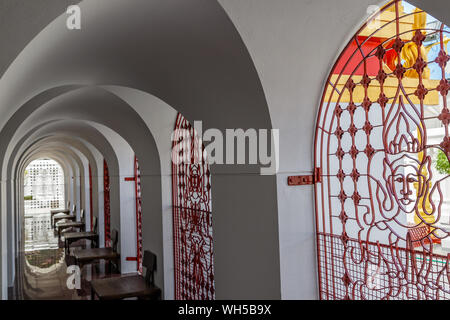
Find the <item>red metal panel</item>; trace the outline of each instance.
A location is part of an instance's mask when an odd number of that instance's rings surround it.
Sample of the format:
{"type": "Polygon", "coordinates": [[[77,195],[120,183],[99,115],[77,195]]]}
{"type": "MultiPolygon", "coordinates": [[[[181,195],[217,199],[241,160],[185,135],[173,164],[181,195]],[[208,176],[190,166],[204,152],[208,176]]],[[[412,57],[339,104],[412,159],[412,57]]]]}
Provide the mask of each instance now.
{"type": "Polygon", "coordinates": [[[126,257],[126,261],[136,261],[139,259],[136,257],[126,257]]]}
{"type": "Polygon", "coordinates": [[[89,166],[89,185],[90,203],[90,227],[92,231],[93,225],[93,214],[94,216],[93,209],[93,193],[92,195],[93,190],[92,177],[92,171],[90,163],[89,166]]]}
{"type": "Polygon", "coordinates": [[[126,257],[127,261],[137,261],[137,271],[142,274],[143,247],[142,224],[142,204],[141,181],[141,177],[139,163],[137,158],[135,155],[134,164],[134,177],[128,177],[124,178],[125,181],[130,182],[135,182],[135,206],[136,218],[136,257],[126,257]]]}
{"type": "MultiPolygon", "coordinates": [[[[365,43],[362,49],[363,53],[367,55],[372,50],[377,48],[383,41],[382,39],[378,38],[370,38],[358,36],[358,41],[354,40],[349,45],[345,50],[335,69],[335,73],[340,73],[348,75],[353,73],[356,75],[363,75],[364,73],[363,61],[363,57],[358,49],[358,43],[365,43]],[[355,55],[352,54],[356,51],[355,55]]],[[[375,56],[367,59],[367,74],[371,76],[376,76],[378,72],[378,61],[375,56]]]]}
{"type": "Polygon", "coordinates": [[[104,181],[104,219],[105,241],[105,247],[111,247],[111,239],[110,218],[110,182],[109,171],[108,166],[106,160],[104,160],[104,177],[103,175],[104,181]]]}
{"type": "Polygon", "coordinates": [[[137,263],[137,271],[142,274],[143,247],[142,224],[142,204],[141,181],[141,176],[139,164],[137,157],[135,155],[135,164],[134,169],[135,175],[134,179],[135,183],[136,207],[136,232],[137,240],[136,238],[137,248],[137,255],[136,259],[137,263]]]}
{"type": "MultiPolygon", "coordinates": [[[[359,35],[365,26],[355,35],[341,55],[328,79],[328,85],[323,95],[316,128],[315,147],[315,166],[322,169],[322,183],[315,185],[317,251],[320,299],[450,299],[450,258],[440,246],[440,240],[450,235],[440,222],[444,199],[442,182],[449,176],[436,176],[432,155],[440,150],[450,156],[450,145],[447,97],[450,87],[444,71],[449,58],[443,36],[449,32],[443,25],[434,29],[427,25],[427,39],[423,28],[406,30],[397,0],[382,8],[394,13],[393,20],[383,24],[369,37],[363,40],[359,35]],[[427,65],[422,54],[422,47],[426,41],[437,41],[438,55],[436,59],[427,63],[439,65],[443,75],[436,87],[424,78],[424,69],[427,65]],[[441,120],[444,136],[442,142],[430,142],[427,126],[441,120]],[[434,91],[439,93],[441,101],[438,112],[433,114],[424,102],[426,95],[434,91]],[[400,55],[405,46],[416,52],[414,64],[406,68],[404,60],[391,58],[400,55]],[[385,38],[374,48],[372,38],[379,42],[378,32],[383,29],[395,30],[390,38],[385,38]],[[335,83],[346,75],[350,76],[343,88],[337,89],[335,83]],[[387,78],[392,83],[396,83],[396,90],[389,90],[384,86],[387,78]],[[355,100],[356,89],[365,94],[361,103],[355,100]],[[409,70],[416,70],[417,78],[406,78],[405,73],[409,70]],[[377,100],[368,96],[374,87],[379,89],[377,100]],[[406,92],[406,81],[410,88],[413,83],[417,90],[406,92]],[[392,72],[387,72],[382,63],[392,68],[392,72]],[[378,60],[378,69],[374,71],[374,59],[378,60]],[[409,35],[411,40],[405,41],[405,34],[409,35]],[[345,94],[349,101],[343,100],[345,94]]],[[[407,15],[420,17],[420,10],[407,15]]]]}
{"type": "Polygon", "coordinates": [[[211,176],[204,149],[195,133],[194,129],[182,115],[178,114],[176,122],[173,141],[172,184],[173,224],[174,257],[175,271],[175,300],[211,300],[215,298],[213,255],[213,243],[211,197],[211,176]]]}
{"type": "Polygon", "coordinates": [[[288,178],[288,185],[291,186],[311,185],[316,183],[320,183],[321,181],[321,170],[320,168],[316,168],[314,172],[314,174],[310,175],[290,176],[288,178]]]}
{"type": "Polygon", "coordinates": [[[425,244],[429,244],[430,242],[428,238],[430,231],[428,226],[424,225],[416,227],[415,227],[408,230],[409,236],[411,239],[414,248],[415,247],[419,247],[424,245],[425,244]]]}

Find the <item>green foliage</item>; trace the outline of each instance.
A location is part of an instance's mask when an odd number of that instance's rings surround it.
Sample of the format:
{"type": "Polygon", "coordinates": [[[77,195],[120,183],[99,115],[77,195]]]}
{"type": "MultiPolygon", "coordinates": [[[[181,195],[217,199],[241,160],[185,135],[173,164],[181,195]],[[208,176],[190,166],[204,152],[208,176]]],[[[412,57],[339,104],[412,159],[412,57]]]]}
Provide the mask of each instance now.
{"type": "Polygon", "coordinates": [[[448,159],[446,155],[443,151],[439,150],[437,155],[436,160],[435,167],[440,174],[450,175],[450,164],[448,159]]]}
{"type": "Polygon", "coordinates": [[[33,196],[25,196],[24,199],[25,201],[32,200],[33,200],[33,196]]]}

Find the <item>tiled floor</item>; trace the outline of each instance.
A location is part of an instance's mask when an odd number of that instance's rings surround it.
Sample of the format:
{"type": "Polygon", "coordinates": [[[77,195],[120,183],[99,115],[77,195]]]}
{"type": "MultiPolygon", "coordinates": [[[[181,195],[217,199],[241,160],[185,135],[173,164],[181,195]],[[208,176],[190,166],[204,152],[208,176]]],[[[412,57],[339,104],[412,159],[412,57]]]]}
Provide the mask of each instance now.
{"type": "MultiPolygon", "coordinates": [[[[24,250],[17,264],[17,276],[16,287],[14,293],[16,299],[35,300],[79,300],[90,299],[90,280],[112,276],[105,273],[105,267],[104,263],[99,263],[95,265],[87,265],[81,270],[81,289],[71,289],[71,283],[67,281],[71,274],[68,274],[67,266],[73,265],[72,257],[64,255],[63,243],[58,241],[58,237],[53,231],[50,226],[50,213],[34,215],[25,223],[24,250]]],[[[72,248],[88,246],[90,245],[80,241],[79,243],[74,243],[72,248]]]]}

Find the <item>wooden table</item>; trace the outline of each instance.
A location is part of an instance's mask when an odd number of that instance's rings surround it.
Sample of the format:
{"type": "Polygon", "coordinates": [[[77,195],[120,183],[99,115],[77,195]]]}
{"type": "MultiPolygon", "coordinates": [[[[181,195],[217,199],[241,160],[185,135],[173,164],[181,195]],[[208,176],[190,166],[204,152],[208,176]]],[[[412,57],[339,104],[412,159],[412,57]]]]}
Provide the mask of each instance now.
{"type": "Polygon", "coordinates": [[[66,215],[57,216],[53,218],[53,227],[55,228],[58,221],[63,220],[67,220],[76,221],[76,215],[64,214],[66,215]]]}
{"type": "Polygon", "coordinates": [[[81,269],[85,264],[89,264],[97,260],[105,260],[111,263],[115,263],[118,268],[119,265],[120,255],[111,248],[93,248],[91,249],[76,250],[73,252],[73,256],[75,259],[77,264],[81,269]]]}
{"type": "Polygon", "coordinates": [[[59,240],[61,237],[61,232],[63,229],[74,228],[79,228],[81,232],[82,231],[83,231],[85,227],[85,223],[83,222],[78,222],[74,221],[72,222],[60,223],[56,225],[59,240]]]}
{"type": "Polygon", "coordinates": [[[70,209],[59,209],[55,210],[52,210],[50,211],[51,225],[53,228],[53,216],[60,213],[69,214],[70,214],[70,209]]]}
{"type": "Polygon", "coordinates": [[[99,237],[98,233],[94,232],[69,232],[71,233],[66,233],[64,234],[65,244],[65,250],[66,254],[68,254],[70,249],[70,244],[76,241],[83,239],[94,241],[97,248],[97,245],[98,247],[99,237]]]}
{"type": "Polygon", "coordinates": [[[147,284],[144,277],[139,275],[132,276],[126,276],[114,278],[101,279],[91,280],[91,299],[94,300],[96,295],[101,300],[116,300],[134,297],[142,299],[148,299],[157,300],[161,298],[161,290],[158,288],[147,284]]]}

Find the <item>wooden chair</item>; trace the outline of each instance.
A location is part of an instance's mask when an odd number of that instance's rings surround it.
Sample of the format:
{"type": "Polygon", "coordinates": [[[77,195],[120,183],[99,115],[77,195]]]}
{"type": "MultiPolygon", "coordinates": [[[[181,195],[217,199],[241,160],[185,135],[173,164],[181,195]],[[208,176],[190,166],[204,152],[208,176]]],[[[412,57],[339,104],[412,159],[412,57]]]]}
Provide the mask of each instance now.
{"type": "Polygon", "coordinates": [[[144,251],[143,265],[146,269],[146,276],[137,275],[116,277],[104,279],[91,280],[91,299],[94,300],[96,295],[101,300],[116,300],[135,297],[142,299],[146,299],[157,300],[161,299],[161,291],[154,283],[154,273],[156,270],[156,255],[149,251],[144,251]]]}
{"type": "Polygon", "coordinates": [[[85,229],[85,213],[83,208],[80,213],[80,221],[62,222],[60,222],[56,224],[56,228],[58,233],[58,238],[60,239],[64,229],[75,228],[80,229],[80,231],[84,231],[85,229]]]}
{"type": "Polygon", "coordinates": [[[101,248],[81,249],[75,250],[72,255],[75,259],[77,265],[82,269],[84,265],[93,263],[98,260],[104,260],[109,262],[109,268],[112,273],[112,264],[114,263],[118,271],[119,267],[120,261],[120,256],[117,252],[118,242],[118,231],[113,229],[112,238],[112,248],[101,248]]]}

